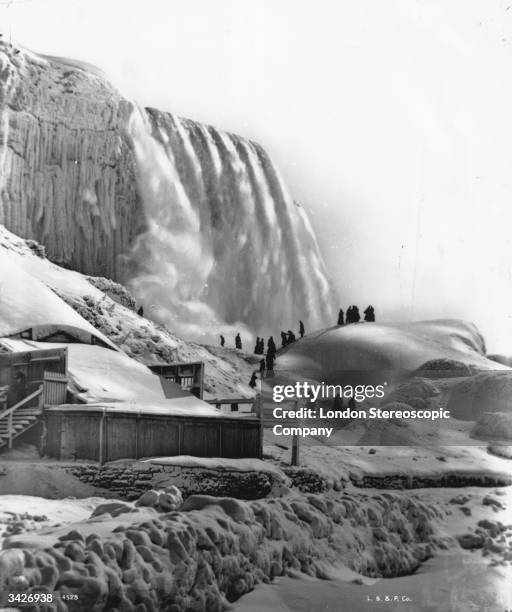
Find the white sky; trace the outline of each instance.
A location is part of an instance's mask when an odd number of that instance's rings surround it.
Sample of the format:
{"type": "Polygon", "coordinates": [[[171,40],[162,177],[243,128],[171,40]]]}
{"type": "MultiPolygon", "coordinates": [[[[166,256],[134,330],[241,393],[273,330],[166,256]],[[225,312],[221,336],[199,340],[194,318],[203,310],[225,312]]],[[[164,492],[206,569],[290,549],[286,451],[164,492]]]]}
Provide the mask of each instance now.
{"type": "Polygon", "coordinates": [[[413,319],[451,316],[471,319],[481,328],[492,350],[512,351],[512,15],[510,0],[147,0],[0,0],[0,31],[37,52],[72,56],[100,66],[127,97],[261,141],[278,163],[294,196],[308,208],[332,277],[342,298],[342,305],[373,302],[381,319],[413,319]]]}

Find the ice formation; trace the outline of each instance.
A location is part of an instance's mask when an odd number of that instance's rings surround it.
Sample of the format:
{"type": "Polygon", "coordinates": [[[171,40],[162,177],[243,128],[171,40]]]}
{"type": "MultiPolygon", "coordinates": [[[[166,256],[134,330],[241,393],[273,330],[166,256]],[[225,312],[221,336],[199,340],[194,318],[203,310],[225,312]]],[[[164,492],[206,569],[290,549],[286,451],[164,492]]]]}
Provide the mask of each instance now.
{"type": "Polygon", "coordinates": [[[248,335],[274,333],[297,325],[301,318],[309,329],[322,327],[332,320],[333,294],[313,231],[303,208],[295,203],[267,153],[255,142],[153,109],[140,109],[132,102],[122,98],[102,74],[76,62],[59,58],[45,58],[0,42],[0,222],[16,234],[43,243],[52,260],[85,273],[124,281],[147,309],[146,313],[186,336],[207,339],[239,327],[248,335]]]}

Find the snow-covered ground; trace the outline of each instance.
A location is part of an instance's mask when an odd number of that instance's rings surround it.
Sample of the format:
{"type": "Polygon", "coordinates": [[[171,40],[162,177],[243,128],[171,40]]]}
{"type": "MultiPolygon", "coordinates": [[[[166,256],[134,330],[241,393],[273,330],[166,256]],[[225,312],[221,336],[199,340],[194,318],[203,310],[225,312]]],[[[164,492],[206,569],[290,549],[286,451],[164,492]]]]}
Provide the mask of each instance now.
{"type": "MultiPolygon", "coordinates": [[[[456,553],[443,555],[428,561],[416,572],[409,576],[368,581],[355,577],[325,581],[305,576],[279,578],[269,585],[258,585],[253,592],[243,597],[231,607],[232,612],[367,612],[377,610],[388,612],[504,612],[512,606],[512,593],[510,587],[512,576],[512,567],[488,569],[482,561],[469,553],[456,553]]],[[[345,576],[348,572],[339,571],[345,576]]]]}
{"type": "MultiPolygon", "coordinates": [[[[291,439],[265,431],[264,461],[184,457],[154,457],[147,462],[186,469],[272,473],[281,484],[271,490],[268,498],[250,502],[199,495],[188,497],[180,511],[164,515],[160,506],[106,501],[97,489],[47,462],[12,451],[8,454],[9,469],[0,472],[0,532],[10,556],[20,562],[18,546],[37,552],[39,565],[48,569],[44,578],[56,588],[55,561],[74,568],[73,580],[82,580],[87,558],[95,563],[95,582],[105,605],[114,605],[105,591],[114,566],[121,592],[142,603],[125,585],[141,580],[150,585],[150,598],[167,596],[173,576],[180,576],[175,585],[180,604],[211,612],[244,595],[232,608],[238,612],[302,612],[382,609],[425,612],[497,611],[510,607],[512,552],[512,471],[509,458],[489,453],[483,441],[470,438],[474,423],[462,409],[461,418],[442,423],[378,423],[372,426],[356,421],[337,431],[327,445],[321,438],[302,441],[299,468],[290,469],[291,439]],[[317,475],[326,486],[313,492],[300,479],[301,469],[317,475]],[[385,596],[410,599],[386,602],[385,596]],[[274,585],[260,585],[279,576],[274,585]],[[129,568],[123,560],[125,553],[131,559],[129,568]],[[105,509],[91,518],[99,505],[105,509]]],[[[165,410],[160,382],[143,364],[173,361],[205,361],[207,396],[221,398],[253,395],[247,383],[260,357],[230,348],[208,347],[185,341],[136,313],[137,305],[123,287],[106,279],[93,279],[50,263],[36,246],[0,230],[0,290],[6,298],[0,311],[4,334],[35,325],[64,324],[82,334],[82,344],[68,344],[73,391],[86,401],[111,406],[122,400],[128,410],[165,410]],[[28,298],[32,290],[42,308],[38,310],[28,298]],[[88,336],[94,336],[106,346],[89,345],[88,336]],[[15,279],[5,276],[5,270],[16,270],[15,279]]],[[[485,357],[485,344],[474,326],[453,320],[412,324],[358,324],[315,332],[278,353],[275,379],[265,379],[266,405],[268,411],[271,383],[325,376],[352,370],[410,371],[433,359],[457,361],[477,370],[508,369],[485,357]]],[[[445,407],[464,378],[447,376],[427,383],[421,378],[396,391],[394,401],[426,402],[445,407]]],[[[18,351],[44,346],[36,341],[4,339],[5,346],[18,351]]],[[[187,401],[177,389],[175,410],[192,410],[187,401]]],[[[509,384],[495,401],[507,409],[509,384]]],[[[214,408],[201,403],[203,409],[214,414],[214,408]]],[[[30,567],[31,581],[39,579],[30,567]]]]}

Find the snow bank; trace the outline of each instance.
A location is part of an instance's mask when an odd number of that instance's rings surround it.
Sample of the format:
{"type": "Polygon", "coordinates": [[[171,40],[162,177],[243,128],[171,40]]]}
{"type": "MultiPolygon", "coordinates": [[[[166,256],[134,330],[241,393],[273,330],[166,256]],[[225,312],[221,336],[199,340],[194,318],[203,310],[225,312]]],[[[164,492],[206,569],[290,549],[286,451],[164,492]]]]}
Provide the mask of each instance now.
{"type": "MultiPolygon", "coordinates": [[[[431,381],[420,378],[414,378],[399,384],[387,394],[381,404],[387,404],[397,402],[402,402],[418,409],[425,408],[429,401],[433,398],[439,395],[439,391],[435,385],[431,381]]],[[[388,405],[385,409],[390,409],[388,405]]]]}
{"type": "Polygon", "coordinates": [[[337,326],[315,332],[279,351],[275,370],[289,373],[293,376],[305,376],[340,384],[346,383],[347,371],[398,373],[415,370],[427,362],[434,360],[453,360],[485,370],[506,368],[484,357],[485,346],[482,337],[473,324],[455,320],[437,320],[411,323],[362,323],[337,326]]]}
{"type": "Polygon", "coordinates": [[[64,523],[69,523],[86,520],[97,505],[99,498],[89,498],[81,500],[71,499],[50,500],[39,497],[24,495],[2,495],[1,499],[0,520],[0,545],[3,538],[9,535],[30,531],[34,531],[64,523]]]}
{"type": "Polygon", "coordinates": [[[50,499],[60,499],[70,496],[84,498],[98,495],[98,489],[87,483],[82,482],[77,478],[54,465],[34,462],[5,461],[0,476],[0,484],[1,508],[4,509],[6,496],[13,495],[29,495],[37,496],[37,499],[45,498],[50,499]]]}
{"type": "Polygon", "coordinates": [[[485,412],[497,412],[510,413],[512,405],[512,371],[506,371],[482,373],[458,384],[454,387],[446,408],[451,411],[453,417],[463,420],[476,420],[485,412]]]}
{"type": "Polygon", "coordinates": [[[512,440],[512,413],[494,412],[485,412],[480,418],[471,432],[474,437],[482,439],[497,440],[512,440]]]}
{"type": "Polygon", "coordinates": [[[118,350],[104,335],[99,332],[59,298],[55,293],[19,264],[17,255],[0,248],[0,336],[9,336],[33,327],[37,339],[37,335],[48,335],[55,331],[63,330],[68,331],[81,341],[91,344],[93,338],[105,346],[118,350]]]}
{"type": "MultiPolygon", "coordinates": [[[[369,576],[396,576],[410,573],[432,554],[435,547],[447,545],[436,533],[436,521],[444,516],[443,511],[410,495],[385,493],[372,497],[362,494],[341,497],[295,494],[267,501],[243,502],[235,499],[197,495],[189,497],[178,511],[162,513],[150,505],[145,507],[127,504],[122,509],[117,503],[89,520],[58,528],[8,538],[0,555],[0,593],[21,583],[30,591],[36,589],[61,595],[79,591],[81,605],[90,611],[126,609],[142,604],[148,609],[193,610],[200,612],[215,612],[225,609],[226,601],[234,601],[261,582],[267,582],[275,577],[300,571],[315,577],[328,577],[330,565],[342,560],[352,569],[369,576]]],[[[173,491],[170,506],[178,499],[173,491]]],[[[68,609],[64,600],[62,610],[68,609]]]]}
{"type": "Polygon", "coordinates": [[[159,465],[212,469],[222,471],[247,471],[270,472],[274,473],[282,477],[282,472],[278,467],[271,463],[258,459],[249,458],[243,459],[215,458],[196,457],[184,455],[169,457],[160,457],[143,460],[144,463],[149,463],[159,465]]]}

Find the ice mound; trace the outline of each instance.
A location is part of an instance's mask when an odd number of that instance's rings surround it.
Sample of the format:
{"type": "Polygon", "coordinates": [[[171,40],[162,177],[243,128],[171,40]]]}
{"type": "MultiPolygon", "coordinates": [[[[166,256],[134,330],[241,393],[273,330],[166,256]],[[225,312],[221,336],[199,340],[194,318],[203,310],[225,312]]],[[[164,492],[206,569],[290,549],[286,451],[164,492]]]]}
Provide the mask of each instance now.
{"type": "MultiPolygon", "coordinates": [[[[410,406],[419,409],[426,407],[430,400],[439,395],[439,391],[435,385],[428,380],[420,378],[415,378],[399,384],[386,396],[382,403],[387,404],[398,402],[402,402],[409,405],[406,409],[410,410],[410,406]]],[[[386,409],[391,409],[387,405],[386,409]]]]}
{"type": "Polygon", "coordinates": [[[463,362],[452,359],[441,358],[443,359],[433,359],[421,365],[417,371],[417,375],[428,378],[464,377],[470,376],[474,373],[472,368],[463,362]]]}
{"type": "Polygon", "coordinates": [[[495,412],[512,413],[512,371],[507,371],[482,373],[456,385],[452,391],[447,407],[453,417],[463,420],[476,420],[486,412],[495,412]]]}
{"type": "MultiPolygon", "coordinates": [[[[425,445],[425,438],[413,428],[407,419],[390,418],[392,419],[375,421],[368,424],[366,431],[357,441],[357,445],[366,446],[412,446],[421,447],[425,445]]],[[[397,401],[386,404],[384,410],[409,411],[413,410],[412,405],[397,401]]]]}
{"type": "Polygon", "coordinates": [[[472,431],[472,436],[480,439],[501,440],[512,440],[512,413],[494,412],[486,412],[480,417],[472,431]]]}
{"type": "Polygon", "coordinates": [[[502,369],[506,367],[485,358],[485,343],[474,324],[456,320],[437,320],[408,323],[362,323],[337,326],[312,333],[279,351],[275,371],[282,375],[290,374],[294,377],[301,376],[336,383],[347,382],[348,372],[365,372],[384,373],[397,379],[416,370],[428,362],[446,363],[457,362],[483,370],[502,369]]]}
{"type": "MultiPolygon", "coordinates": [[[[7,590],[23,583],[27,591],[53,592],[59,595],[80,592],[81,609],[94,611],[144,609],[195,610],[199,612],[219,612],[260,582],[267,582],[277,576],[301,572],[321,578],[329,577],[329,566],[342,561],[355,570],[369,576],[396,576],[410,573],[431,555],[437,546],[446,547],[447,543],[436,534],[436,521],[444,517],[443,511],[410,495],[388,493],[372,496],[362,494],[290,494],[285,497],[251,502],[200,495],[190,496],[180,508],[165,512],[155,509],[156,497],[145,493],[147,506],[126,503],[126,511],[119,512],[119,502],[113,502],[89,520],[58,528],[8,538],[0,555],[0,606],[7,590]]],[[[61,610],[73,609],[74,603],[61,600],[61,610]]],[[[176,503],[180,502],[179,491],[167,491],[176,503]]]]}

